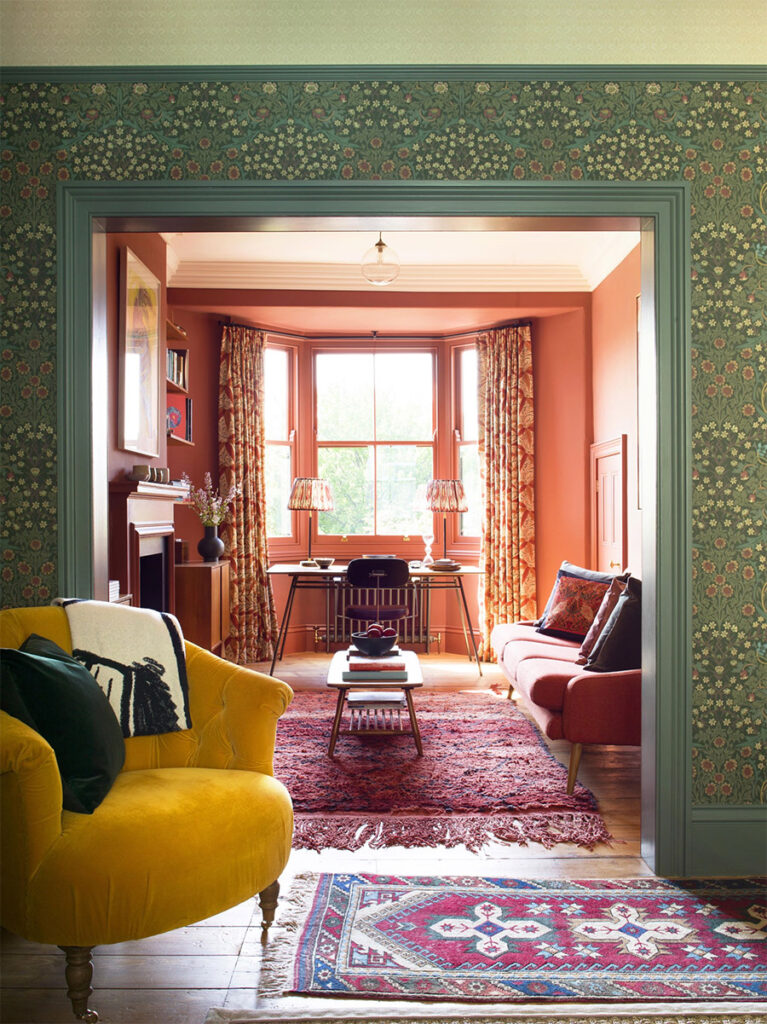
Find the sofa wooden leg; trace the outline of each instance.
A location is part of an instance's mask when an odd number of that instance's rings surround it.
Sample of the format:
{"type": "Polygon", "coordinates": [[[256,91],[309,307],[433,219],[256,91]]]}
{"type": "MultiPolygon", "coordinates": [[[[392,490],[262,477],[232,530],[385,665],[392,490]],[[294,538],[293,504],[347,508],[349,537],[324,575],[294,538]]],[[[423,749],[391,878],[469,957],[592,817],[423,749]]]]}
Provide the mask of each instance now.
{"type": "Polygon", "coordinates": [[[259,893],[259,901],[262,912],[262,938],[265,938],[268,930],[274,920],[280,888],[278,879],[276,880],[259,893]]]}
{"type": "Polygon", "coordinates": [[[93,1024],[99,1020],[98,1013],[88,1007],[88,1001],[93,991],[91,984],[93,971],[92,952],[93,947],[61,946],[66,958],[65,975],[68,987],[67,994],[71,1002],[74,1014],[77,1019],[93,1024]]]}
{"type": "Polygon", "coordinates": [[[583,748],[581,743],[573,743],[571,746],[571,752],[568,771],[567,787],[566,791],[568,795],[572,794],[576,780],[579,765],[583,748]]]}

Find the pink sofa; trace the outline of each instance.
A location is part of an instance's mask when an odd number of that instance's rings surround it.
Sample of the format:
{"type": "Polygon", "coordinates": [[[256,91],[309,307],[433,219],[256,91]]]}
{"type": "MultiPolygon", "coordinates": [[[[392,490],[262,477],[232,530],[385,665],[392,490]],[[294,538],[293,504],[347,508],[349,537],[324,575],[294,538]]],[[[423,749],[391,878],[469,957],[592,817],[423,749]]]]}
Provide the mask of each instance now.
{"type": "Polygon", "coordinates": [[[566,739],[572,744],[566,793],[572,793],[584,744],[639,745],[641,741],[641,669],[607,672],[590,671],[576,663],[581,641],[571,641],[538,633],[532,621],[497,625],[491,632],[491,642],[501,668],[509,683],[509,698],[515,690],[543,734],[550,739],[566,739]]]}

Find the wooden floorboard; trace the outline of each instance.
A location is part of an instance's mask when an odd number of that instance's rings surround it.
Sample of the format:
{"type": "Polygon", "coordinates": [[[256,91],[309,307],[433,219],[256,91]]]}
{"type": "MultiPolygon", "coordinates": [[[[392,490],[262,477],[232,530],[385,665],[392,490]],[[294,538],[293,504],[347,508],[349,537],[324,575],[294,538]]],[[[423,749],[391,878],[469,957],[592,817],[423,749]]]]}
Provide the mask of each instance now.
{"type": "MultiPolygon", "coordinates": [[[[258,993],[260,958],[260,914],[254,899],[198,924],[142,940],[101,947],[94,953],[94,1005],[104,1024],[201,1024],[211,1006],[308,1011],[317,1001],[301,997],[261,998],[258,993]]],[[[563,878],[635,877],[652,874],[639,855],[639,748],[586,748],[581,761],[579,780],[593,791],[614,842],[589,850],[563,843],[548,850],[537,844],[522,846],[491,843],[478,854],[461,848],[361,850],[293,851],[281,883],[288,889],[293,876],[307,872],[362,871],[374,873],[463,875],[552,879],[563,878]]],[[[62,1024],[74,1021],[64,985],[63,955],[51,947],[31,943],[5,932],[1,933],[2,985],[0,992],[0,1024],[62,1024]]],[[[484,665],[481,677],[474,662],[454,655],[432,654],[422,660],[426,690],[480,689],[494,686],[499,693],[507,692],[501,674],[496,666],[484,665]]],[[[274,674],[298,690],[323,688],[329,657],[324,651],[288,657],[277,665],[274,674]]],[[[569,745],[561,741],[549,745],[553,755],[567,765],[569,745]]],[[[368,1012],[372,1004],[343,1002],[344,1012],[368,1012]]],[[[329,1000],[320,1001],[321,1010],[329,1012],[329,1000]]],[[[252,667],[268,672],[267,662],[252,667]]]]}

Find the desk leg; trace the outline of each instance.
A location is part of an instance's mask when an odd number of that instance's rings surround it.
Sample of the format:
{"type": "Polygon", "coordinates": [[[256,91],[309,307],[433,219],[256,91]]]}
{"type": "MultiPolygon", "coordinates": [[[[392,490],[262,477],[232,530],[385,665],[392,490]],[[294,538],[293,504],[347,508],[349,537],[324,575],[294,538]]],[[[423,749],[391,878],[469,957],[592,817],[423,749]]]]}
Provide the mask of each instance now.
{"type": "Polygon", "coordinates": [[[347,692],[347,688],[339,688],[338,693],[338,697],[334,721],[332,729],[328,752],[328,756],[332,758],[337,740],[338,736],[347,692]]]}
{"type": "Polygon", "coordinates": [[[419,756],[423,756],[423,748],[419,725],[417,721],[413,699],[412,690],[408,688],[405,692],[407,702],[411,726],[417,750],[419,756]]]}
{"type": "Polygon", "coordinates": [[[476,661],[479,675],[482,676],[482,669],[478,654],[474,632],[471,622],[470,615],[461,578],[460,576],[457,576],[458,587],[460,594],[460,598],[462,602],[466,623],[474,654],[474,658],[476,661]]]}
{"type": "Polygon", "coordinates": [[[282,659],[288,626],[290,618],[297,582],[297,577],[292,575],[289,591],[277,640],[275,646],[269,674],[273,676],[275,664],[278,659],[282,659]]]}

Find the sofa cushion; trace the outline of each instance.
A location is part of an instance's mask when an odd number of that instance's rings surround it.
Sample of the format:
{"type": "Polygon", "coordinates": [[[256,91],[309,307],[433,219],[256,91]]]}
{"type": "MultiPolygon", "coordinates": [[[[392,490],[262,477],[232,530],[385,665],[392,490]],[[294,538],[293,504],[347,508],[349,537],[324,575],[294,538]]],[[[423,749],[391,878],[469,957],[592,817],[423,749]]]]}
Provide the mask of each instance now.
{"type": "Polygon", "coordinates": [[[582,641],[586,635],[612,581],[602,581],[589,579],[560,570],[557,575],[557,581],[542,621],[537,628],[540,634],[582,641]]]}
{"type": "Polygon", "coordinates": [[[545,658],[531,658],[521,661],[516,668],[514,688],[530,703],[558,712],[563,708],[566,689],[569,682],[578,671],[572,662],[545,658]]]}
{"type": "Polygon", "coordinates": [[[535,623],[506,623],[498,624],[492,629],[490,639],[492,647],[497,657],[501,657],[507,644],[519,642],[534,642],[546,647],[547,654],[561,647],[567,648],[571,642],[560,638],[539,633],[535,623]]]}
{"type": "Polygon", "coordinates": [[[613,672],[641,668],[641,581],[631,576],[627,581],[625,590],[618,600],[602,630],[595,646],[584,667],[597,672],[613,672]]]}
{"type": "MultiPolygon", "coordinates": [[[[560,572],[566,572],[570,575],[592,580],[603,582],[609,585],[615,577],[615,574],[606,573],[587,569],[564,560],[559,569],[546,605],[543,613],[540,618],[536,621],[535,625],[541,625],[546,616],[550,604],[555,591],[558,578],[560,572]]],[[[626,574],[622,574],[619,578],[626,579],[626,574]]]]}
{"type": "Polygon", "coordinates": [[[103,800],[123,766],[125,758],[125,743],[119,723],[104,693],[87,669],[51,640],[31,634],[19,650],[4,648],[1,661],[2,685],[0,689],[2,708],[41,734],[54,750],[62,782],[64,809],[90,815],[103,800]]]}
{"type": "Polygon", "coordinates": [[[610,585],[595,616],[591,626],[582,643],[577,661],[578,664],[585,665],[588,658],[597,642],[599,636],[619,598],[624,591],[626,586],[625,580],[615,578],[610,585]]]}
{"type": "Polygon", "coordinates": [[[499,663],[511,682],[515,685],[515,676],[519,666],[523,662],[529,660],[546,659],[560,662],[567,667],[571,675],[578,670],[575,665],[575,661],[578,655],[578,644],[561,642],[557,645],[551,645],[535,642],[515,641],[506,645],[499,663]]]}

